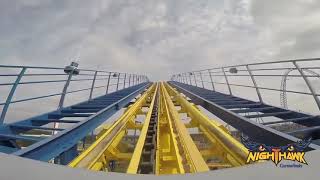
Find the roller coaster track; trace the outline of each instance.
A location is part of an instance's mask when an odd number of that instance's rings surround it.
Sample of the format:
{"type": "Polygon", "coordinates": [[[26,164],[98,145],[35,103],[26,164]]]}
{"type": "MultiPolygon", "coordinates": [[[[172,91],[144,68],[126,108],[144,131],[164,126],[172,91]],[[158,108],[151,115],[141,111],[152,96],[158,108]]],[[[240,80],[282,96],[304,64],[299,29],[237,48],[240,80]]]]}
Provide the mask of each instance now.
{"type": "MultiPolygon", "coordinates": [[[[282,107],[288,109],[287,94],[287,84],[288,76],[291,72],[295,70],[296,69],[288,69],[284,74],[282,80],[281,79],[280,92],[280,102],[282,107]]],[[[308,69],[302,69],[302,70],[311,74],[319,78],[320,80],[320,74],[308,69]]]]}
{"type": "Polygon", "coordinates": [[[69,164],[70,167],[79,168],[84,168],[97,171],[115,172],[126,172],[132,174],[179,174],[209,171],[209,169],[214,169],[227,168],[244,165],[248,151],[244,147],[241,143],[234,139],[224,127],[213,120],[210,119],[204,114],[194,105],[186,100],[183,96],[166,83],[158,83],[152,85],[135,103],[130,106],[121,117],[103,131],[101,131],[92,145],[85,150],[69,164]],[[125,137],[130,129],[140,127],[140,134],[136,141],[126,141],[125,137]],[[148,108],[144,120],[142,124],[137,124],[135,120],[142,113],[141,108],[148,108]],[[188,123],[184,123],[181,117],[180,113],[186,113],[192,120],[188,123]],[[198,134],[190,134],[188,128],[194,128],[198,129],[198,134]],[[177,111],[176,106],[180,106],[181,110],[177,111]],[[130,150],[125,147],[135,147],[130,150]]]}
{"type": "Polygon", "coordinates": [[[8,94],[0,104],[2,108],[0,119],[0,152],[24,158],[94,171],[108,172],[121,172],[131,174],[152,174],[159,175],[197,173],[226,168],[238,167],[246,165],[248,151],[239,141],[242,134],[257,142],[272,146],[282,146],[305,139],[310,139],[311,143],[305,151],[320,150],[320,116],[313,112],[308,113],[288,108],[287,93],[312,97],[307,107],[314,105],[320,109],[319,89],[312,83],[311,78],[320,78],[319,71],[320,58],[315,58],[228,66],[174,74],[168,82],[150,82],[146,76],[134,74],[83,69],[79,69],[77,64],[73,63],[65,68],[53,67],[15,66],[0,65],[0,69],[5,69],[0,77],[9,77],[6,82],[1,82],[0,87],[4,86],[9,87],[7,92],[1,89],[2,94],[8,94]],[[26,118],[11,120],[16,115],[24,115],[20,109],[16,110],[14,104],[24,104],[25,109],[34,110],[38,107],[52,109],[26,118]],[[308,88],[300,91],[287,89],[287,80],[290,77],[301,78],[308,88]],[[271,96],[266,95],[265,91],[280,92],[280,102],[283,107],[279,107],[271,102],[271,96]],[[269,88],[267,81],[275,77],[282,77],[280,90],[273,87],[280,82],[271,82],[269,88]],[[37,94],[32,97],[16,97],[20,87],[23,91],[37,94]],[[55,90],[59,89],[56,83],[62,83],[60,92],[44,94],[45,89],[55,90]],[[46,86],[41,88],[33,87],[29,90],[23,85],[34,85],[34,84],[46,86]],[[239,77],[247,77],[249,83],[241,84],[245,80],[238,80],[239,77]],[[251,89],[251,91],[240,91],[233,87],[251,89]],[[240,94],[244,92],[250,97],[245,98],[240,94]],[[58,102],[57,106],[49,107],[54,102],[58,102]],[[84,88],[77,89],[76,82],[84,88]],[[297,74],[289,74],[295,70],[297,74]]]}

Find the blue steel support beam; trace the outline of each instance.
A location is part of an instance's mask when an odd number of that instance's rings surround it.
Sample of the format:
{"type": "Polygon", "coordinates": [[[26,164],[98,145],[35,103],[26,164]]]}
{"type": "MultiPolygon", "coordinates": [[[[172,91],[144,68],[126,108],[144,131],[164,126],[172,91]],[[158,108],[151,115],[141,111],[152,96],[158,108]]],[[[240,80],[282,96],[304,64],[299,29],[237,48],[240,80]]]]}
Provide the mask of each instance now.
{"type": "MultiPolygon", "coordinates": [[[[175,87],[181,92],[191,98],[194,103],[199,104],[212,113],[227,123],[241,132],[246,134],[251,138],[258,142],[277,146],[278,145],[283,145],[299,141],[300,139],[285,133],[276,130],[241,116],[235,113],[204,98],[198,95],[191,90],[190,90],[185,87],[197,88],[177,82],[172,81],[168,82],[175,87]]],[[[309,147],[311,149],[320,149],[320,146],[314,144],[310,144],[309,147]]],[[[201,89],[204,90],[206,89],[201,89]]]]}
{"type": "Polygon", "coordinates": [[[77,150],[77,145],[75,145],[69,149],[61,154],[59,157],[59,162],[60,160],[59,164],[64,165],[70,164],[68,163],[71,162],[74,158],[78,156],[79,154],[77,150]]]}
{"type": "Polygon", "coordinates": [[[106,94],[108,94],[109,90],[110,80],[111,76],[111,72],[109,72],[108,77],[107,83],[106,94]]]}
{"type": "Polygon", "coordinates": [[[72,80],[73,73],[69,73],[68,76],[67,80],[63,88],[60,99],[58,107],[58,110],[63,108],[64,104],[65,97],[67,93],[67,90],[70,84],[71,78],[72,80]]]}
{"type": "Polygon", "coordinates": [[[24,136],[19,135],[7,134],[0,134],[0,140],[20,140],[33,142],[37,142],[43,139],[43,138],[34,137],[24,136]]]}
{"type": "Polygon", "coordinates": [[[24,130],[25,131],[34,129],[39,130],[55,131],[61,131],[65,130],[62,128],[58,128],[44,127],[39,126],[23,125],[10,125],[10,128],[14,131],[19,130],[17,131],[22,130],[24,130]]]}
{"type": "Polygon", "coordinates": [[[320,126],[320,116],[315,116],[308,114],[300,112],[290,110],[290,113],[281,113],[289,110],[278,107],[273,106],[258,102],[256,102],[241,98],[216,92],[212,92],[206,89],[199,89],[199,88],[195,90],[197,87],[185,85],[180,83],[180,85],[188,90],[188,89],[197,94],[206,93],[205,97],[201,95],[199,96],[218,105],[226,109],[231,109],[231,111],[237,114],[241,113],[256,112],[260,112],[260,114],[256,114],[256,117],[260,117],[272,115],[283,120],[279,121],[275,121],[275,123],[262,123],[265,124],[276,124],[282,122],[294,122],[302,125],[307,127],[320,126]],[[220,104],[222,101],[227,103],[220,104]],[[243,103],[237,103],[241,101],[243,103]],[[247,109],[241,109],[245,107],[247,109]]]}
{"type": "Polygon", "coordinates": [[[92,83],[90,92],[89,99],[90,101],[92,98],[93,92],[95,84],[98,71],[95,71],[94,76],[92,83]]]}
{"type": "Polygon", "coordinates": [[[12,154],[19,156],[37,160],[44,161],[48,161],[54,158],[73,147],[75,145],[88,134],[90,133],[97,127],[105,121],[120,109],[130,102],[130,101],[148,87],[151,83],[143,83],[131,88],[136,88],[138,89],[118,100],[114,103],[108,106],[97,113],[89,117],[74,125],[74,126],[59,133],[43,140],[25,148],[12,154]]]}

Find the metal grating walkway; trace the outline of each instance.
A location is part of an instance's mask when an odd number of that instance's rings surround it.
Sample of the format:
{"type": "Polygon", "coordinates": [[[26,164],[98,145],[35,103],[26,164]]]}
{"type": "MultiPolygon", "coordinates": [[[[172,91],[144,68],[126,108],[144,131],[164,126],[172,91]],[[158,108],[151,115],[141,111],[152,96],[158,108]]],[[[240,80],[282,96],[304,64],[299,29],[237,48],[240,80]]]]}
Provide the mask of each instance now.
{"type": "MultiPolygon", "coordinates": [[[[2,149],[6,149],[9,152],[14,152],[13,154],[20,156],[43,161],[48,161],[69,149],[74,152],[72,149],[78,141],[82,139],[99,125],[116,112],[127,104],[140,93],[149,86],[149,83],[144,83],[121,90],[87,101],[58,110],[25,120],[10,124],[1,127],[0,132],[0,140],[8,140],[8,146],[2,145],[2,149]],[[20,134],[32,130],[52,131],[50,133],[61,132],[53,136],[45,138],[34,137],[20,134]],[[31,145],[23,149],[16,149],[12,144],[17,140],[22,140],[31,142],[31,145]],[[42,127],[50,123],[56,123],[58,122],[61,124],[65,123],[72,124],[71,128],[65,129],[62,128],[42,127]],[[80,117],[86,118],[83,120],[72,120],[72,118],[76,119],[80,117]],[[68,120],[64,120],[62,119],[68,116],[68,120]]],[[[78,154],[62,156],[60,164],[66,164],[78,154]]]]}
{"type": "MultiPolygon", "coordinates": [[[[301,138],[312,137],[314,141],[320,138],[318,131],[320,127],[320,117],[277,107],[262,103],[252,101],[231,95],[227,95],[222,93],[186,84],[172,81],[169,83],[177,88],[180,92],[184,93],[196,103],[201,105],[205,108],[230,125],[254,139],[262,143],[279,144],[279,145],[293,142],[297,140],[296,138],[301,138]],[[300,124],[306,127],[287,132],[281,132],[266,126],[273,124],[283,123],[286,122],[291,122],[300,124]],[[267,117],[272,117],[272,116],[280,119],[281,120],[263,123],[258,123],[252,119],[256,118],[267,117]],[[277,138],[278,142],[274,142],[274,138],[277,138]]],[[[316,145],[309,146],[316,149],[320,147],[316,145]]]]}

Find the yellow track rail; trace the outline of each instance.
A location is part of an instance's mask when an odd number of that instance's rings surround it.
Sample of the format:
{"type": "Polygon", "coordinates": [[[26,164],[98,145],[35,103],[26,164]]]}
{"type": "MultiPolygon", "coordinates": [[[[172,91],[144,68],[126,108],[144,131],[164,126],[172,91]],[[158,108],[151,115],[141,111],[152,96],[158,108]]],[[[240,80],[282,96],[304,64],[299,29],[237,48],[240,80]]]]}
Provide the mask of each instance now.
{"type": "Polygon", "coordinates": [[[141,156],[142,152],[146,138],[149,125],[152,113],[152,110],[155,104],[155,99],[157,95],[158,85],[156,85],[156,90],[155,88],[154,94],[152,98],[152,101],[145,119],[139,138],[135,147],[134,152],[130,161],[130,163],[127,170],[127,173],[132,174],[136,174],[138,170],[139,162],[140,164],[141,156]]]}
{"type": "MultiPolygon", "coordinates": [[[[106,131],[99,135],[97,140],[88,148],[76,158],[68,165],[71,167],[76,167],[99,171],[101,170],[108,171],[109,161],[115,159],[120,160],[131,161],[129,166],[131,170],[128,172],[133,172],[132,167],[136,162],[138,158],[137,157],[139,153],[136,150],[133,154],[123,153],[119,152],[117,147],[127,132],[130,127],[135,127],[135,123],[134,121],[137,115],[142,113],[142,108],[147,104],[154,105],[147,102],[153,97],[155,97],[156,85],[154,84],[132,105],[126,110],[124,114],[109,127],[106,131]]],[[[140,147],[140,137],[138,143],[140,147]]],[[[145,121],[148,121],[148,115],[147,117],[145,121]]],[[[143,126],[142,129],[143,131],[145,126],[143,126]]]]}
{"type": "Polygon", "coordinates": [[[220,161],[218,162],[207,163],[210,168],[214,169],[226,167],[240,166],[245,164],[248,153],[248,151],[242,144],[232,137],[226,128],[215,121],[209,118],[205,115],[193,104],[187,101],[186,98],[166,83],[165,82],[165,86],[171,96],[173,96],[175,103],[181,106],[180,113],[186,113],[192,119],[188,125],[189,128],[198,127],[199,129],[212,145],[213,146],[209,149],[202,151],[204,158],[208,161],[210,157],[215,157],[220,161]]]}
{"type": "Polygon", "coordinates": [[[239,142],[231,136],[230,132],[216,121],[210,119],[198,109],[198,107],[191,103],[181,94],[166,83],[155,83],[137,99],[135,103],[128,107],[124,114],[111,125],[105,125],[103,130],[97,135],[96,141],[69,164],[70,167],[76,167],[99,171],[109,171],[124,172],[132,174],[143,173],[154,173],[158,175],[167,174],[178,174],[204,172],[212,169],[216,169],[240,166],[245,164],[248,153],[247,149],[239,142]],[[136,124],[137,115],[145,115],[143,124],[136,124]],[[139,129],[139,137],[129,135],[127,131],[139,129]],[[184,123],[181,113],[186,114],[191,119],[188,123],[184,123]],[[189,128],[196,129],[195,133],[189,133],[189,128]],[[148,108],[147,113],[142,109],[146,107],[148,108]],[[117,169],[113,168],[117,162],[117,169]],[[179,111],[176,106],[180,106],[179,111]]]}
{"type": "Polygon", "coordinates": [[[161,83],[160,92],[160,109],[158,135],[156,159],[156,174],[163,174],[190,173],[208,171],[210,170],[201,155],[180,118],[178,113],[163,83],[161,83]]]}

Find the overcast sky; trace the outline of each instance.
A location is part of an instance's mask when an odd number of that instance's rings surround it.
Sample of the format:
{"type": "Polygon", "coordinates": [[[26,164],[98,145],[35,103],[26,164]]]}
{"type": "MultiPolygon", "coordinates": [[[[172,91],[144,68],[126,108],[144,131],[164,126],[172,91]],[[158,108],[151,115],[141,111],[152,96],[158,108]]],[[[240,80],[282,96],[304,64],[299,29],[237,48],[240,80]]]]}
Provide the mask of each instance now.
{"type": "Polygon", "coordinates": [[[19,64],[49,66],[63,66],[75,59],[79,61],[82,68],[100,68],[100,69],[147,73],[153,80],[168,79],[169,75],[177,71],[185,71],[217,66],[250,62],[296,58],[315,57],[319,56],[320,38],[320,1],[316,0],[89,0],[0,0],[0,64],[19,64]]]}

